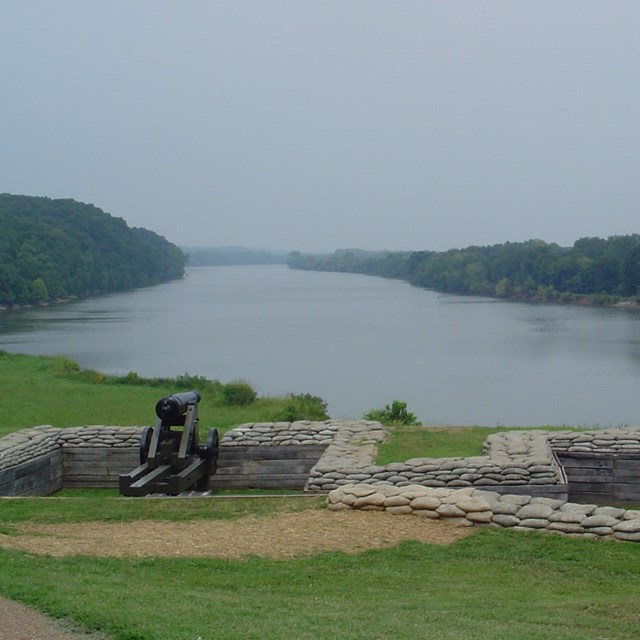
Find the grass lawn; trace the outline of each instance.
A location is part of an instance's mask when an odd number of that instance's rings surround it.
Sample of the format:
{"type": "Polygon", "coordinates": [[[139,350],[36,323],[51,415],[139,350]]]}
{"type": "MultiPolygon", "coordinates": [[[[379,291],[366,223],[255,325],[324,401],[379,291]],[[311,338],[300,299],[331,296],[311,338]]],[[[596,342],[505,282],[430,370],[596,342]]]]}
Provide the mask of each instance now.
{"type": "MultiPolygon", "coordinates": [[[[388,428],[390,432],[390,436],[386,442],[379,446],[377,459],[376,463],[382,465],[394,462],[405,461],[412,458],[468,457],[482,455],[482,446],[487,436],[494,433],[514,430],[508,427],[439,427],[393,426],[388,428]]],[[[542,426],[538,429],[551,430],[574,430],[568,427],[556,427],[542,426]]]]}
{"type": "MultiPolygon", "coordinates": [[[[49,424],[58,427],[82,426],[92,424],[127,426],[141,426],[153,424],[155,417],[155,404],[162,397],[176,391],[173,387],[96,383],[84,380],[68,369],[72,362],[64,358],[18,355],[0,352],[0,437],[13,431],[38,425],[49,424]]],[[[249,406],[224,406],[214,403],[213,399],[204,393],[199,406],[200,430],[203,434],[211,427],[216,427],[222,432],[244,422],[270,421],[287,403],[286,398],[259,398],[249,406]]]]}
{"type": "MultiPolygon", "coordinates": [[[[68,617],[89,629],[103,631],[116,640],[229,640],[294,638],[352,640],[433,638],[459,640],[480,638],[578,640],[586,638],[636,639],[640,625],[640,547],[629,543],[599,542],[484,528],[474,535],[447,547],[407,542],[391,549],[354,555],[334,552],[307,558],[276,560],[252,557],[240,561],[186,558],[115,559],[80,557],[53,558],[0,550],[0,594],[29,603],[55,616],[68,617]]],[[[85,498],[43,498],[0,500],[0,518],[8,533],[14,524],[127,518],[209,519],[213,528],[217,519],[253,513],[259,516],[279,510],[318,508],[320,501],[304,499],[190,500],[138,500],[92,496],[85,498]]]]}
{"type": "Polygon", "coordinates": [[[206,519],[215,520],[236,518],[252,514],[260,516],[283,512],[290,512],[310,508],[318,508],[324,504],[324,497],[292,497],[286,496],[270,498],[251,497],[231,499],[127,498],[119,496],[116,490],[67,490],[46,498],[37,497],[0,499],[0,531],[12,535],[14,525],[23,523],[44,524],[97,521],[110,522],[125,522],[142,519],[153,520],[181,521],[206,519]]]}

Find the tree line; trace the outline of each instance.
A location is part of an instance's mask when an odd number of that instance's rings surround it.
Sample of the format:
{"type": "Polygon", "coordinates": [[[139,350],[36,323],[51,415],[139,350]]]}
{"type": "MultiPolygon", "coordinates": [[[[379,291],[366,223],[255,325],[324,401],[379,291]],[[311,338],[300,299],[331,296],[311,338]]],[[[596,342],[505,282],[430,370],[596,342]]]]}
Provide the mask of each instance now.
{"type": "Polygon", "coordinates": [[[154,232],[141,228],[130,228],[123,219],[112,216],[93,205],[65,199],[0,194],[0,305],[6,306],[43,303],[98,293],[124,290],[154,284],[184,276],[185,256],[179,248],[154,232]]]}
{"type": "Polygon", "coordinates": [[[246,265],[285,264],[287,256],[286,252],[271,252],[251,249],[243,247],[182,247],[187,257],[188,266],[213,266],[246,265]]]}
{"type": "Polygon", "coordinates": [[[309,255],[293,252],[289,255],[288,264],[291,268],[361,273],[406,280],[415,285],[444,292],[538,301],[580,302],[586,304],[614,304],[623,300],[640,301],[640,234],[612,236],[606,239],[588,237],[577,240],[571,248],[540,240],[453,249],[442,252],[429,251],[372,253],[341,250],[329,255],[309,255]]]}

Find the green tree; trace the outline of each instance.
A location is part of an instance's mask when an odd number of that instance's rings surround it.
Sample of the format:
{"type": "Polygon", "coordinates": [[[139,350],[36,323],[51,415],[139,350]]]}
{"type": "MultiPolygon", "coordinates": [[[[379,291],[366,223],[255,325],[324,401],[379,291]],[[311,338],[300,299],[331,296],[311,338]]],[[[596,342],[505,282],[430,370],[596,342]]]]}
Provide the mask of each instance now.
{"type": "Polygon", "coordinates": [[[31,284],[31,289],[32,301],[36,303],[42,303],[46,302],[49,298],[48,290],[44,281],[42,278],[36,278],[31,284]]]}

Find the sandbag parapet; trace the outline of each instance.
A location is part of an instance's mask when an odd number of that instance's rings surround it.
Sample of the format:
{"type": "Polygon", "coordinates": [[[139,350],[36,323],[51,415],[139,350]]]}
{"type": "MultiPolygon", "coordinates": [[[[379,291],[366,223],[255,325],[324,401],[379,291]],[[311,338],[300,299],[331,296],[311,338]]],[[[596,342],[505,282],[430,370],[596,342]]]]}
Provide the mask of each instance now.
{"type": "Polygon", "coordinates": [[[465,526],[490,525],[524,531],[539,531],[597,539],[614,539],[624,541],[640,542],[640,510],[636,510],[575,503],[550,498],[511,494],[505,494],[469,487],[460,489],[432,488],[414,484],[403,486],[377,485],[360,483],[344,485],[329,492],[326,506],[333,511],[353,509],[383,511],[396,515],[409,515],[436,520],[445,519],[465,526]]]}
{"type": "Polygon", "coordinates": [[[221,446],[289,446],[312,445],[327,445],[333,441],[340,427],[339,423],[329,420],[321,422],[307,421],[283,422],[246,423],[238,426],[225,433],[221,441],[221,446]]]}
{"type": "MultiPolygon", "coordinates": [[[[398,486],[416,485],[454,488],[469,487],[486,488],[501,492],[557,493],[558,497],[566,497],[566,479],[549,443],[549,431],[517,431],[494,434],[486,439],[483,456],[444,458],[415,458],[402,462],[396,462],[384,465],[375,465],[375,451],[371,450],[359,457],[353,454],[348,455],[342,449],[350,449],[341,445],[340,433],[311,472],[306,489],[312,491],[329,491],[356,481],[368,484],[398,486]]],[[[366,427],[375,433],[379,442],[383,442],[386,432],[378,423],[368,423],[366,427]]],[[[349,427],[345,426],[344,440],[351,441],[346,432],[349,427]]]]}
{"type": "Polygon", "coordinates": [[[0,439],[0,470],[16,466],[52,452],[69,447],[139,447],[141,427],[94,426],[71,428],[58,428],[48,425],[43,425],[11,433],[0,439]]]}

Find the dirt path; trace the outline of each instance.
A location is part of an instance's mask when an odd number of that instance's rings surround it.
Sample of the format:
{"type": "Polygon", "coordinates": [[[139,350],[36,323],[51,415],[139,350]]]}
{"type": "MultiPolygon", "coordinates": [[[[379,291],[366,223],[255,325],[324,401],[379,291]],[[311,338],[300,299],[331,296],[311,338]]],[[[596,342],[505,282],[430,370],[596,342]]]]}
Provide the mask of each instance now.
{"type": "MultiPolygon", "coordinates": [[[[435,544],[449,544],[472,533],[473,529],[418,517],[394,516],[382,512],[310,510],[267,517],[248,517],[232,520],[202,520],[183,522],[173,522],[144,520],[126,523],[79,523],[56,525],[25,525],[18,535],[0,535],[0,547],[52,556],[81,555],[123,557],[170,557],[189,556],[237,559],[251,555],[282,559],[338,550],[348,553],[359,553],[369,549],[391,547],[405,540],[413,540],[435,544]]],[[[0,598],[0,640],[101,640],[102,635],[79,633],[25,605],[0,598]]]]}
{"type": "Polygon", "coordinates": [[[358,553],[369,549],[391,547],[405,540],[414,540],[427,543],[448,544],[470,534],[472,529],[457,526],[443,521],[433,521],[425,518],[396,516],[374,511],[353,511],[331,512],[327,510],[310,510],[267,517],[247,517],[231,520],[200,520],[184,522],[171,522],[146,520],[124,523],[80,523],[49,525],[26,525],[20,535],[0,536],[0,547],[52,556],[79,555],[122,557],[176,557],[180,556],[229,558],[235,559],[250,555],[274,558],[286,558],[311,555],[327,551],[343,551],[349,553],[358,553]]]}
{"type": "Polygon", "coordinates": [[[0,640],[107,640],[102,634],[88,634],[77,632],[65,627],[64,623],[57,621],[26,605],[0,597],[0,640]]]}

